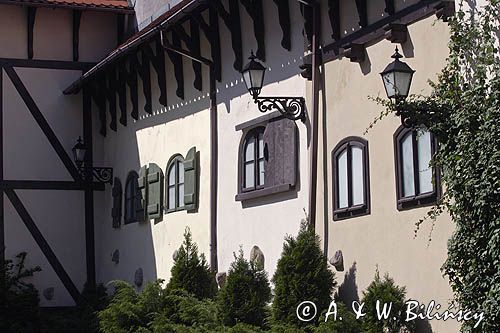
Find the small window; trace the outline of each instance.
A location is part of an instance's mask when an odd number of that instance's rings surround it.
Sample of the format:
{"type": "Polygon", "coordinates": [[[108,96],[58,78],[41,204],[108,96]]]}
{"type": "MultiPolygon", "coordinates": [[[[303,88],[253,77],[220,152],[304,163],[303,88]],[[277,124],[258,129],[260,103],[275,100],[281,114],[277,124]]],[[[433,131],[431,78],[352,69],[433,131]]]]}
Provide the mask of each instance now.
{"type": "Polygon", "coordinates": [[[265,127],[258,127],[248,133],[245,139],[244,147],[243,170],[244,174],[243,181],[243,192],[264,188],[264,146],[263,137],[265,127]]]}
{"type": "Polygon", "coordinates": [[[438,195],[437,190],[439,186],[438,175],[430,165],[431,160],[436,150],[436,142],[434,136],[428,130],[413,130],[401,126],[394,135],[397,193],[397,205],[399,210],[420,206],[432,204],[436,202],[438,195]]]}
{"type": "Polygon", "coordinates": [[[139,201],[143,198],[139,189],[138,180],[139,177],[136,171],[131,171],[128,175],[125,188],[125,199],[124,216],[125,224],[129,224],[131,223],[138,222],[136,211],[136,206],[138,201],[139,201]]]}
{"type": "Polygon", "coordinates": [[[335,148],[332,153],[333,167],[333,188],[334,192],[333,199],[333,206],[334,210],[333,214],[334,220],[339,220],[351,217],[369,214],[370,210],[369,188],[368,147],[368,142],[362,138],[354,137],[350,137],[341,141],[335,148]]]}
{"type": "Polygon", "coordinates": [[[181,155],[177,155],[172,158],[167,167],[167,172],[166,185],[167,191],[166,195],[167,207],[167,212],[172,212],[182,210],[185,208],[184,199],[184,160],[181,155]]]}

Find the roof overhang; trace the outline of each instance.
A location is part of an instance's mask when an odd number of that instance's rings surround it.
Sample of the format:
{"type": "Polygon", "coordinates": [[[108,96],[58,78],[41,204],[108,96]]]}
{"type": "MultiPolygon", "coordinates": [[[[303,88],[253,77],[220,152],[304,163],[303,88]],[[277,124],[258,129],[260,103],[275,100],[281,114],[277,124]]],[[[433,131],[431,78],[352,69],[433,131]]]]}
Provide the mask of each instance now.
{"type": "Polygon", "coordinates": [[[37,0],[0,0],[0,5],[13,5],[33,7],[58,8],[62,8],[74,10],[96,11],[103,12],[108,12],[131,15],[135,13],[134,8],[129,6],[125,7],[114,6],[86,4],[81,4],[66,2],[56,3],[58,2],[52,2],[37,0]]]}
{"type": "Polygon", "coordinates": [[[94,77],[99,73],[103,72],[108,67],[123,57],[130,53],[135,51],[142,44],[150,41],[162,30],[167,30],[171,26],[183,21],[192,11],[197,10],[202,6],[206,4],[206,0],[183,0],[169,11],[162,15],[146,27],[117,48],[96,65],[88,71],[81,77],[64,90],[63,94],[76,94],[82,89],[83,85],[94,77]]]}

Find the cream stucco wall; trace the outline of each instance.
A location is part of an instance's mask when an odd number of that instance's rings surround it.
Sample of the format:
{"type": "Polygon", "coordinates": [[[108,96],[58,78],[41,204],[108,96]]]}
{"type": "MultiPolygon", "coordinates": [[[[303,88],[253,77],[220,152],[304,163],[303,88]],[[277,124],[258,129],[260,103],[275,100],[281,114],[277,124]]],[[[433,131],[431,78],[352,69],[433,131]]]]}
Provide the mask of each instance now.
{"type": "MultiPolygon", "coordinates": [[[[327,234],[328,256],[332,257],[336,250],[343,250],[345,271],[337,274],[339,284],[344,283],[343,296],[349,299],[362,296],[362,292],[372,280],[377,266],[382,274],[388,271],[398,285],[407,286],[407,297],[426,304],[433,299],[446,309],[452,296],[447,280],[439,270],[446,258],[446,244],[453,230],[453,225],[448,215],[441,215],[434,225],[430,222],[423,223],[415,238],[416,222],[427,214],[428,208],[421,208],[398,212],[396,205],[396,191],[394,163],[393,134],[400,125],[400,120],[394,116],[387,116],[364,135],[365,130],[383,109],[368,97],[386,96],[379,74],[390,61],[396,45],[384,40],[367,49],[367,59],[365,64],[352,63],[345,59],[328,62],[323,69],[325,85],[322,100],[322,119],[325,123],[320,135],[326,137],[320,146],[320,178],[319,183],[317,233],[323,237],[327,234]],[[333,222],[331,152],[338,142],[348,136],[360,136],[369,141],[369,160],[371,211],[370,215],[333,222]]],[[[447,25],[433,16],[409,26],[409,40],[402,47],[406,62],[416,71],[411,89],[413,94],[426,94],[430,92],[427,80],[435,80],[439,71],[444,67],[448,52],[447,45],[449,33],[447,25]]],[[[431,321],[433,332],[457,332],[459,326],[455,321],[431,321]]]]}

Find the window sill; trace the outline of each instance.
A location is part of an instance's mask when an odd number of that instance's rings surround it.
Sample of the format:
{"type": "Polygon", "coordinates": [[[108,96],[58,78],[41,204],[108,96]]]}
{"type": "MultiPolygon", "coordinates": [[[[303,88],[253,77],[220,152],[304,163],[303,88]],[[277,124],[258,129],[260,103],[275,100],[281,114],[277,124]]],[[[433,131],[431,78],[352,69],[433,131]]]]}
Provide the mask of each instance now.
{"type": "Polygon", "coordinates": [[[244,201],[253,199],[267,196],[275,194],[289,191],[293,188],[292,185],[288,184],[283,184],[285,185],[280,185],[261,189],[247,192],[240,193],[235,196],[235,200],[238,201],[244,201]]]}
{"type": "Polygon", "coordinates": [[[433,205],[437,202],[437,192],[432,192],[430,193],[424,194],[416,196],[403,198],[399,199],[397,203],[397,210],[402,211],[422,207],[433,205]]]}
{"type": "Polygon", "coordinates": [[[370,210],[368,206],[365,204],[361,205],[359,205],[347,208],[345,208],[334,210],[333,215],[333,220],[336,221],[344,220],[346,219],[358,217],[370,214],[370,210]]]}

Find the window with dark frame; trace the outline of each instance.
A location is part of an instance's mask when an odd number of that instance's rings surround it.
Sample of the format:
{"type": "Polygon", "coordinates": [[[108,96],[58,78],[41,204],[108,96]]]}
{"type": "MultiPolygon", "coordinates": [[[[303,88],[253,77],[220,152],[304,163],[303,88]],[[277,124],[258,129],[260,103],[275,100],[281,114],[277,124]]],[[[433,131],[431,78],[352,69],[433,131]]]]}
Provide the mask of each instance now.
{"type": "Polygon", "coordinates": [[[141,199],[141,195],[139,189],[138,181],[139,175],[134,171],[130,171],[127,177],[125,188],[125,194],[124,217],[124,223],[127,224],[138,222],[136,211],[136,202],[141,199]]]}
{"type": "Polygon", "coordinates": [[[430,166],[430,162],[437,149],[437,143],[433,134],[426,130],[416,130],[410,129],[400,126],[394,135],[395,164],[396,176],[397,208],[401,210],[434,204],[439,196],[439,174],[430,166]]]}
{"type": "Polygon", "coordinates": [[[245,137],[243,165],[243,192],[251,191],[263,188],[265,180],[264,167],[264,143],[263,138],[265,127],[257,127],[249,132],[245,137]]]}
{"type": "Polygon", "coordinates": [[[339,142],[332,152],[333,174],[333,220],[339,220],[369,214],[370,210],[369,175],[368,142],[362,138],[356,137],[348,137],[339,142]]]}
{"type": "Polygon", "coordinates": [[[167,167],[166,188],[166,204],[167,213],[183,210],[185,209],[184,198],[184,159],[181,155],[177,155],[172,158],[167,167]]]}

